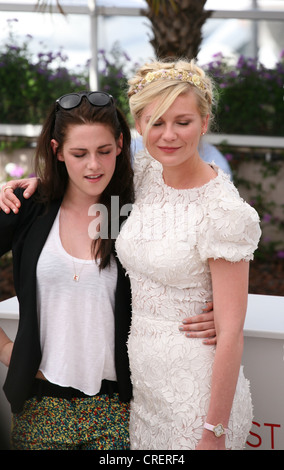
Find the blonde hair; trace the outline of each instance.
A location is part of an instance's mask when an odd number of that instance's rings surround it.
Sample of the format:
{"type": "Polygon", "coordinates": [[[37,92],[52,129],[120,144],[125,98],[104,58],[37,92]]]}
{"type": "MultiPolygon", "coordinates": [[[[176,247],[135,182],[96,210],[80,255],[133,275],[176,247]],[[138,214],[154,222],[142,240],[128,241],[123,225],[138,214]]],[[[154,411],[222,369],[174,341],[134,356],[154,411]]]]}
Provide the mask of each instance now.
{"type": "Polygon", "coordinates": [[[128,93],[130,110],[134,120],[139,120],[145,107],[157,99],[157,106],[147,126],[146,135],[153,124],[156,121],[164,114],[179,95],[190,90],[194,93],[197,99],[197,103],[201,118],[205,119],[209,114],[209,123],[212,119],[213,93],[213,84],[211,80],[200,67],[197,66],[194,60],[188,61],[180,59],[174,62],[155,61],[145,64],[137,71],[135,76],[128,81],[129,87],[128,93]],[[194,77],[188,79],[187,76],[194,77]]]}

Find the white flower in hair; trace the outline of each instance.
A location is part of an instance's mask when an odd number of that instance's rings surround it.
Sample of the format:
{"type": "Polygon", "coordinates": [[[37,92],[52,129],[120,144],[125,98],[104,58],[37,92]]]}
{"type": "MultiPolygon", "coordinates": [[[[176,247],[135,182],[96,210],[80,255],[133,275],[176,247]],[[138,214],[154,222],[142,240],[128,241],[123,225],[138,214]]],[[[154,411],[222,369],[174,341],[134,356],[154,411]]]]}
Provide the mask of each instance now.
{"type": "Polygon", "coordinates": [[[169,69],[164,69],[147,73],[139,82],[139,83],[134,86],[134,93],[136,93],[143,89],[148,84],[161,79],[178,80],[189,83],[195,86],[202,91],[206,90],[206,86],[202,79],[199,75],[184,70],[180,71],[173,68],[169,69]]]}

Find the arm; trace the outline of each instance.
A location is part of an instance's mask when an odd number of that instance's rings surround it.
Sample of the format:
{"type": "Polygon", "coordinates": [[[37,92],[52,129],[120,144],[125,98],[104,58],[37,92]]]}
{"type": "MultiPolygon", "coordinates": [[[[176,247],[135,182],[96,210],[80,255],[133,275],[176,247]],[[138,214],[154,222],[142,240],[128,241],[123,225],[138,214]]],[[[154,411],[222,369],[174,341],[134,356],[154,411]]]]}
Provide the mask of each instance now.
{"type": "Polygon", "coordinates": [[[25,198],[29,198],[35,191],[37,187],[38,183],[38,178],[27,178],[29,179],[12,180],[1,186],[0,201],[0,211],[1,209],[8,214],[11,209],[14,213],[18,213],[19,207],[20,209],[21,204],[19,200],[15,195],[13,191],[18,187],[26,189],[23,194],[25,198]]]}
{"type": "Polygon", "coordinates": [[[212,345],[216,344],[216,332],[215,328],[214,319],[213,303],[208,301],[203,309],[204,313],[191,317],[189,317],[183,320],[183,324],[179,327],[180,331],[184,332],[188,338],[204,338],[203,343],[207,345],[212,345]]]}
{"type": "MultiPolygon", "coordinates": [[[[218,260],[209,260],[212,277],[214,311],[217,339],[217,343],[215,357],[213,367],[211,393],[210,402],[206,421],[211,424],[216,425],[220,423],[226,428],[228,424],[242,357],[243,347],[243,328],[247,306],[249,263],[244,261],[233,263],[220,259],[218,260]]],[[[197,447],[198,450],[207,449],[225,449],[225,435],[219,438],[215,437],[213,432],[204,429],[202,438],[197,447]]]]}
{"type": "Polygon", "coordinates": [[[8,337],[5,333],[1,327],[0,329],[0,362],[1,362],[8,367],[9,365],[13,347],[13,343],[8,337]]]}

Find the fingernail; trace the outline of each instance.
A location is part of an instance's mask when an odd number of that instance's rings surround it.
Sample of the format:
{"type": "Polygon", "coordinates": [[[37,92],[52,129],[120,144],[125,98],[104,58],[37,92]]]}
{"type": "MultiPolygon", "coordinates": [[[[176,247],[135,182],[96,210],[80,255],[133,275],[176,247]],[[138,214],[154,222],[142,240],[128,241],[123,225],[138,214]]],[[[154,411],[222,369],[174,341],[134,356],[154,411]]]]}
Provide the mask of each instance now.
{"type": "Polygon", "coordinates": [[[205,339],[201,342],[204,342],[202,343],[206,345],[210,344],[210,341],[207,339],[205,339]]]}

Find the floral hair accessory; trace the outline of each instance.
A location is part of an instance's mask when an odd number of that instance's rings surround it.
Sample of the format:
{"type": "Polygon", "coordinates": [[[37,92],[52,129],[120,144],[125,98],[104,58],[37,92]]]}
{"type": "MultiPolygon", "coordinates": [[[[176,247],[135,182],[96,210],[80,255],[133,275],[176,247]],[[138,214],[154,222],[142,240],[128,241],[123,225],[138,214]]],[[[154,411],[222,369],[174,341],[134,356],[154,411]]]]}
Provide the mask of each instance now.
{"type": "Polygon", "coordinates": [[[147,73],[140,81],[139,83],[134,86],[134,93],[136,93],[143,89],[146,85],[154,81],[161,79],[178,80],[190,83],[195,86],[202,91],[206,90],[206,87],[202,80],[200,76],[191,72],[185,71],[180,71],[173,69],[164,69],[147,73]]]}

